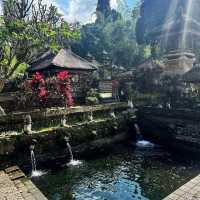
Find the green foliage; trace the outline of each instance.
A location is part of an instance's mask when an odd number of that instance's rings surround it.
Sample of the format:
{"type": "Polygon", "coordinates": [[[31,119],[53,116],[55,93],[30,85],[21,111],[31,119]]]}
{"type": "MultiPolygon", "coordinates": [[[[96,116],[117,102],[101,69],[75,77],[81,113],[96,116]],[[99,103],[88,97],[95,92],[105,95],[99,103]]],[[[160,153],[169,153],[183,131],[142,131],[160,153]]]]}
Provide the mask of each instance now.
{"type": "Polygon", "coordinates": [[[29,66],[25,63],[21,63],[21,65],[20,63],[13,74],[13,77],[16,77],[20,75],[23,75],[26,71],[28,67],[29,66]]]}
{"type": "Polygon", "coordinates": [[[151,49],[150,45],[148,45],[142,50],[144,50],[144,54],[142,55],[144,55],[144,59],[148,59],[151,55],[151,49]]]}
{"type": "Polygon", "coordinates": [[[1,73],[2,77],[8,78],[12,76],[18,68],[19,65],[23,63],[30,63],[42,53],[50,49],[57,52],[60,48],[69,46],[69,41],[76,39],[80,37],[80,32],[76,29],[63,20],[61,16],[58,12],[56,7],[51,5],[49,8],[47,5],[42,4],[42,0],[37,1],[35,0],[5,0],[3,4],[4,14],[1,18],[0,25],[0,65],[2,69],[4,69],[1,73]],[[15,64],[13,65],[13,60],[15,60],[15,64]]]}
{"type": "MultiPolygon", "coordinates": [[[[122,15],[116,11],[106,8],[106,12],[102,10],[102,13],[98,13],[96,22],[92,24],[87,24],[81,28],[81,40],[77,43],[73,44],[73,49],[80,55],[84,57],[89,53],[97,60],[102,63],[103,61],[103,52],[106,51],[110,57],[112,63],[118,66],[122,66],[128,69],[141,62],[150,56],[151,56],[151,51],[148,46],[143,45],[139,46],[136,41],[135,28],[139,12],[139,5],[132,11],[132,17],[130,17],[130,13],[127,13],[128,17],[122,17],[122,15]]],[[[98,12],[100,10],[98,6],[97,8],[98,12]]]]}

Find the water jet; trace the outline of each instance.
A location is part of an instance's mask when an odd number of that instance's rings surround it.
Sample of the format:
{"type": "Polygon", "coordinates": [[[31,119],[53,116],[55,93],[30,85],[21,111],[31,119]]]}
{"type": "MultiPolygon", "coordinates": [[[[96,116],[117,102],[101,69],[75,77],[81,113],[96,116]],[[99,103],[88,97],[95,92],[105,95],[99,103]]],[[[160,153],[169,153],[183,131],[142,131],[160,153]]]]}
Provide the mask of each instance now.
{"type": "Polygon", "coordinates": [[[64,139],[65,140],[67,149],[70,155],[70,162],[66,164],[68,165],[66,166],[77,166],[81,164],[82,164],[82,162],[78,160],[74,160],[74,158],[71,146],[69,142],[70,141],[69,137],[65,136],[64,139]]]}

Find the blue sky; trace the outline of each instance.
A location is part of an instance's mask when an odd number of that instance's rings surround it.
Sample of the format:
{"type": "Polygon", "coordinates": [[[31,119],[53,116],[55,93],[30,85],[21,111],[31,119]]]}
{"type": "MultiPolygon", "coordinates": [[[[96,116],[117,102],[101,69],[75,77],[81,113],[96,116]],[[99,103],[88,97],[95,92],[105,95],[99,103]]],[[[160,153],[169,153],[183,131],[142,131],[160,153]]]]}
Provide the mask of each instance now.
{"type": "MultiPolygon", "coordinates": [[[[64,15],[67,20],[72,22],[77,21],[79,21],[84,24],[92,21],[95,19],[95,15],[94,14],[97,2],[97,0],[52,0],[59,8],[60,10],[64,15]]],[[[111,1],[111,5],[115,10],[117,7],[117,2],[120,1],[125,1],[130,8],[134,7],[134,6],[138,0],[109,0],[111,1]]]]}
{"type": "MultiPolygon", "coordinates": [[[[94,13],[96,8],[97,0],[42,0],[43,2],[44,3],[49,4],[53,4],[58,7],[59,11],[59,12],[63,14],[66,20],[70,22],[79,21],[83,24],[94,21],[95,17],[94,13]]],[[[117,9],[117,2],[122,1],[126,2],[127,4],[130,8],[134,7],[134,6],[138,0],[110,0],[112,8],[117,9]]],[[[0,5],[0,15],[1,13],[1,3],[0,5]]],[[[39,0],[35,0],[35,2],[37,1],[39,0]]]]}

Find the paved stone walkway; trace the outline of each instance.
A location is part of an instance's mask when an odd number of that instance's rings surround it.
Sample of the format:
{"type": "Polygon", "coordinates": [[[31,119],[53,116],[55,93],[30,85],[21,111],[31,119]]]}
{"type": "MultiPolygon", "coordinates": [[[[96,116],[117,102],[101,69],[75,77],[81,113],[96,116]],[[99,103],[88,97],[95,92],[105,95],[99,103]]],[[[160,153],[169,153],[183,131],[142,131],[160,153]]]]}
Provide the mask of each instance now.
{"type": "Polygon", "coordinates": [[[17,166],[12,167],[8,168],[4,171],[0,171],[0,200],[47,200],[47,199],[40,191],[24,174],[17,166]]]}
{"type": "Polygon", "coordinates": [[[200,175],[199,175],[181,187],[171,194],[162,200],[200,200],[200,175]]]}
{"type": "Polygon", "coordinates": [[[14,184],[9,177],[4,171],[0,171],[0,200],[23,200],[23,198],[21,194],[17,189],[14,184]]]}

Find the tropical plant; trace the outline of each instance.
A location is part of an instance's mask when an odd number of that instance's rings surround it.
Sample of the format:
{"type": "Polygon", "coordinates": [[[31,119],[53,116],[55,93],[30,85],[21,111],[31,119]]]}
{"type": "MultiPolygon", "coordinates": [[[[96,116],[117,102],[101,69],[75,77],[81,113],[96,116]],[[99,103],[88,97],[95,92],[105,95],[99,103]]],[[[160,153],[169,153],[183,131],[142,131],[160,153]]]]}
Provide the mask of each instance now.
{"type": "MultiPolygon", "coordinates": [[[[110,9],[109,1],[105,1],[101,0],[103,1],[98,1],[97,10],[97,20],[93,23],[88,24],[84,25],[81,29],[81,37],[80,41],[75,42],[72,46],[74,51],[83,57],[87,57],[88,53],[92,55],[95,59],[101,63],[103,63],[103,52],[106,51],[110,56],[113,65],[122,66],[129,69],[133,67],[147,58],[151,56],[151,50],[148,46],[144,45],[138,45],[136,41],[135,27],[139,13],[139,5],[135,7],[132,13],[131,19],[130,16],[126,18],[122,16],[118,11],[110,9]]],[[[130,13],[127,14],[130,15],[130,13]]]]}
{"type": "Polygon", "coordinates": [[[51,97],[56,98],[54,97],[59,97],[59,99],[63,99],[64,103],[65,101],[66,108],[70,108],[73,104],[72,86],[71,83],[71,76],[68,71],[61,71],[54,77],[49,78],[45,78],[41,73],[37,72],[34,74],[31,80],[25,80],[21,85],[21,90],[19,94],[19,102],[24,104],[24,106],[27,106],[27,103],[31,104],[35,106],[46,106],[49,100],[51,100],[51,97]]]}
{"type": "Polygon", "coordinates": [[[73,101],[74,103],[72,93],[71,79],[71,77],[70,73],[66,70],[64,71],[62,71],[57,74],[57,80],[56,85],[57,83],[57,90],[60,95],[65,99],[66,108],[71,108],[72,105],[73,107],[73,101]]]}
{"type": "Polygon", "coordinates": [[[58,51],[61,47],[65,46],[65,47],[69,46],[69,41],[75,39],[79,38],[80,35],[78,30],[74,26],[70,26],[68,23],[63,20],[62,15],[59,14],[57,9],[54,5],[48,6],[41,1],[43,0],[4,0],[3,5],[3,9],[4,13],[1,18],[0,27],[0,58],[1,76],[7,78],[11,77],[18,68],[20,64],[25,63],[29,63],[33,61],[40,54],[50,49],[54,51],[58,51]]]}

